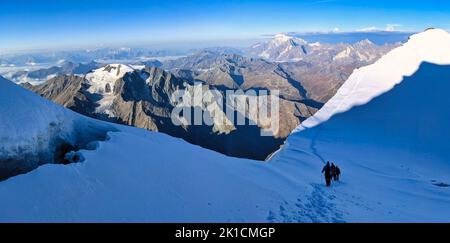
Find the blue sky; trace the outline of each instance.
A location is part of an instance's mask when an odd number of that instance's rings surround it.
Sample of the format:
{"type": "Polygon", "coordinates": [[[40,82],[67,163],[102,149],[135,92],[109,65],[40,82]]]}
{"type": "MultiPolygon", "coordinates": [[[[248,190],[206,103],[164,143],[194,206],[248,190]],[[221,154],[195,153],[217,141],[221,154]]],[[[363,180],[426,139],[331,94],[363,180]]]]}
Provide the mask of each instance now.
{"type": "Polygon", "coordinates": [[[130,1],[104,0],[36,0],[0,0],[0,49],[18,49],[100,45],[140,45],[173,46],[190,43],[239,43],[259,38],[265,35],[281,32],[327,31],[337,28],[341,31],[352,31],[360,29],[392,29],[408,31],[420,31],[431,26],[450,30],[450,1],[446,0],[407,1],[403,0],[390,1],[382,0],[373,1],[325,0],[250,0],[246,1],[228,0],[210,0],[206,1],[194,0],[163,1],[143,0],[130,1]]]}

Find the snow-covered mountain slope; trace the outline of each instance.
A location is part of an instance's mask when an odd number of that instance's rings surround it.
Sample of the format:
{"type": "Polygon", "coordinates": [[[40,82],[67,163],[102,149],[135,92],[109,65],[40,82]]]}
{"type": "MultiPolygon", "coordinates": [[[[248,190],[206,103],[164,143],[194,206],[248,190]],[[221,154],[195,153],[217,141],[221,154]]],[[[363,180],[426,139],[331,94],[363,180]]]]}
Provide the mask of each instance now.
{"type": "Polygon", "coordinates": [[[31,170],[42,164],[49,163],[65,163],[64,154],[59,154],[70,147],[74,149],[85,148],[91,142],[105,139],[106,132],[116,130],[113,126],[80,116],[75,113],[64,108],[56,105],[28,91],[5,79],[0,77],[0,180],[13,175],[23,173],[31,170]]]}
{"type": "Polygon", "coordinates": [[[66,165],[45,165],[26,175],[16,177],[0,183],[0,221],[92,222],[251,222],[265,222],[269,220],[271,210],[278,209],[288,195],[296,195],[296,186],[268,166],[259,162],[234,159],[158,133],[151,133],[136,129],[123,128],[122,132],[110,134],[111,140],[102,142],[96,151],[82,151],[85,158],[83,163],[66,165]]]}
{"type": "Polygon", "coordinates": [[[299,171],[297,176],[310,183],[313,189],[322,183],[322,178],[317,176],[326,161],[336,162],[343,172],[342,182],[334,184],[332,188],[325,192],[335,211],[342,213],[345,220],[352,221],[414,222],[418,221],[437,222],[450,222],[450,217],[443,212],[450,212],[450,127],[450,102],[447,93],[450,88],[450,34],[440,30],[430,30],[413,36],[405,45],[394,50],[372,65],[355,71],[335,96],[313,117],[308,120],[289,137],[283,149],[272,158],[271,163],[285,171],[299,171]]]}
{"type": "Polygon", "coordinates": [[[428,62],[438,64],[450,64],[450,34],[442,30],[436,29],[431,29],[422,33],[411,36],[409,41],[402,46],[393,50],[372,65],[355,70],[333,98],[325,104],[323,108],[312,117],[304,122],[297,130],[312,127],[327,120],[335,114],[343,112],[354,106],[364,104],[377,96],[390,90],[397,84],[402,81],[404,76],[410,76],[417,71],[422,62],[428,62]]]}

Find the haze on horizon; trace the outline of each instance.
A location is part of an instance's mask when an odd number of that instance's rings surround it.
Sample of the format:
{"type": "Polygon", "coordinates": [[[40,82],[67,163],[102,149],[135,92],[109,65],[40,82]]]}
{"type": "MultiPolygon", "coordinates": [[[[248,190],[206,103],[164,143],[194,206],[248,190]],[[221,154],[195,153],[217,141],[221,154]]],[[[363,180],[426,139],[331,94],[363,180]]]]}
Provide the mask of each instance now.
{"type": "Polygon", "coordinates": [[[270,0],[226,1],[214,0],[206,1],[196,0],[183,2],[171,0],[165,1],[137,0],[132,3],[114,0],[99,0],[95,1],[81,0],[50,0],[36,1],[18,0],[11,2],[3,2],[0,11],[0,50],[19,50],[51,48],[71,48],[119,45],[136,46],[145,46],[157,48],[167,48],[224,45],[236,46],[249,44],[268,35],[281,32],[314,32],[393,31],[417,32],[432,27],[450,30],[450,2],[444,0],[416,1],[394,1],[381,0],[362,3],[348,0],[308,0],[298,1],[290,0],[280,1],[270,0]]]}

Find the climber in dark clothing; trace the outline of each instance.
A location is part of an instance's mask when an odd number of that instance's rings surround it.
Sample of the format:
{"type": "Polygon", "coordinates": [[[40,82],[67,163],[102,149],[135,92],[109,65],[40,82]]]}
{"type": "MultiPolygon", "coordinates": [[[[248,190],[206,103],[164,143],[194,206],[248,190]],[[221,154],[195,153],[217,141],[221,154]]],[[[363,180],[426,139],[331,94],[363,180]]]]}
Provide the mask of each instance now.
{"type": "Polygon", "coordinates": [[[335,179],[333,180],[338,181],[339,181],[341,172],[339,167],[337,166],[336,165],[336,170],[335,179]]]}
{"type": "Polygon", "coordinates": [[[334,163],[331,163],[331,174],[332,180],[333,178],[336,182],[336,167],[334,163]]]}
{"type": "Polygon", "coordinates": [[[323,173],[324,173],[325,178],[326,182],[326,186],[329,187],[331,186],[331,169],[330,162],[326,162],[328,163],[323,167],[322,172],[323,173]]]}

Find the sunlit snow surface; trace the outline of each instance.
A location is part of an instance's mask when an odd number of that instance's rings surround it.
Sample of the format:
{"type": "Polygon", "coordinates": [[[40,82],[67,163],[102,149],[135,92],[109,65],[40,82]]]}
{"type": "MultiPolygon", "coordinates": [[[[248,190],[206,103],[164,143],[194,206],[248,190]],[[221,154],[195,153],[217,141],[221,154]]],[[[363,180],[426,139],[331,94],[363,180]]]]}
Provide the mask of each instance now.
{"type": "MultiPolygon", "coordinates": [[[[295,132],[289,137],[286,146],[267,163],[231,158],[187,143],[166,135],[133,128],[114,125],[119,131],[109,133],[110,140],[99,143],[95,151],[82,151],[85,161],[77,164],[63,165],[45,165],[25,175],[17,176],[0,183],[0,221],[103,222],[292,222],[450,222],[450,217],[444,212],[450,212],[450,188],[444,186],[450,182],[450,131],[448,127],[450,120],[449,100],[446,94],[450,87],[450,65],[450,47],[449,34],[438,30],[431,30],[413,37],[411,42],[387,55],[372,66],[356,71],[331,102],[336,102],[336,97],[343,97],[342,107],[325,110],[319,121],[329,120],[312,128],[295,132]],[[343,172],[342,182],[333,184],[331,189],[325,188],[320,172],[325,160],[331,160],[339,164],[343,172]],[[349,102],[350,95],[356,98],[349,102]],[[413,75],[403,79],[402,75],[413,75]]],[[[34,95],[26,105],[22,103],[18,106],[9,101],[7,112],[26,108],[30,118],[17,121],[15,116],[1,114],[2,122],[26,126],[23,137],[29,132],[40,132],[41,126],[28,130],[32,123],[48,122],[41,112],[60,108],[34,95]],[[36,109],[23,107],[41,107],[36,109]]],[[[0,91],[0,97],[12,93],[17,97],[32,95],[27,91],[5,84],[0,91]]],[[[0,138],[7,142],[14,134],[1,128],[0,138]]],[[[99,121],[94,127],[106,124],[99,121]]]]}

